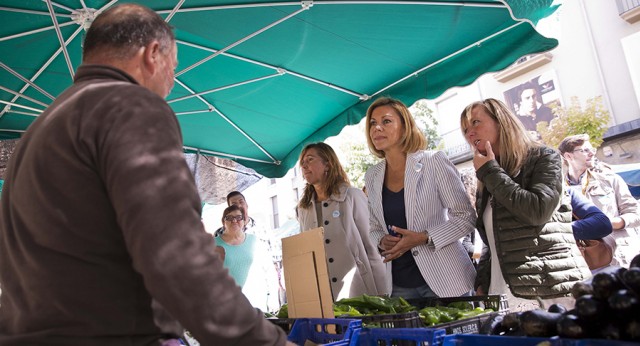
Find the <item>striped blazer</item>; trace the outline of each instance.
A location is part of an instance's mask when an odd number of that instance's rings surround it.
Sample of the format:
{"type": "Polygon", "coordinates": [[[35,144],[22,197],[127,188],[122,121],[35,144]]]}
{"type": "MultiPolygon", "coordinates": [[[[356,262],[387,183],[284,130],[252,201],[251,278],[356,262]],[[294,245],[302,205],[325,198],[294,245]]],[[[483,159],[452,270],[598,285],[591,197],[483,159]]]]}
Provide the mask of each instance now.
{"type": "MultiPolygon", "coordinates": [[[[407,154],[405,174],[404,191],[405,211],[408,230],[416,232],[428,232],[432,243],[413,247],[412,253],[425,281],[439,297],[452,297],[462,295],[472,290],[476,274],[474,267],[460,240],[475,229],[476,214],[466,193],[458,171],[442,151],[420,151],[407,154]]],[[[375,244],[379,244],[382,237],[387,234],[382,205],[382,192],[387,160],[383,161],[369,168],[365,175],[365,183],[369,198],[370,220],[370,235],[375,244]]],[[[391,262],[387,263],[388,278],[391,278],[391,262]]]]}

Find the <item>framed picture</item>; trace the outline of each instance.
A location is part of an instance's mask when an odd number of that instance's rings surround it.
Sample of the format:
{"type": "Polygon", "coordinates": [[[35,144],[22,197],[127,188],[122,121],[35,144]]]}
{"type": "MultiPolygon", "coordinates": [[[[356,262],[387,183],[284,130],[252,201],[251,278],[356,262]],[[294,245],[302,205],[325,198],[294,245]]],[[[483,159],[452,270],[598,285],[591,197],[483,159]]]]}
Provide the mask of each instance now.
{"type": "Polygon", "coordinates": [[[558,86],[557,79],[555,75],[555,71],[549,71],[514,87],[505,91],[504,96],[505,102],[519,118],[527,130],[537,133],[537,127],[538,123],[543,122],[549,123],[555,116],[552,111],[554,104],[561,105],[560,100],[560,93],[558,86]]]}

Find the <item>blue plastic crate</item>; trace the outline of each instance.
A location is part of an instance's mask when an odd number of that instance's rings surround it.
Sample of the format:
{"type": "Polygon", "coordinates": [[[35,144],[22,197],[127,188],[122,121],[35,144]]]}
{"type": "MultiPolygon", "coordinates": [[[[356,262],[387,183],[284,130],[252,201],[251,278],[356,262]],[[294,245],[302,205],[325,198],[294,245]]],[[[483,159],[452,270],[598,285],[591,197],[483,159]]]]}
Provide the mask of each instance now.
{"type": "Polygon", "coordinates": [[[348,346],[350,339],[354,333],[362,327],[362,321],[353,319],[332,319],[310,318],[298,318],[295,321],[287,340],[303,346],[307,340],[314,343],[335,346],[348,346]]]}
{"type": "Polygon", "coordinates": [[[392,345],[431,346],[440,345],[446,333],[444,329],[414,328],[395,328],[391,329],[379,328],[362,328],[355,332],[351,338],[350,346],[394,346],[392,345]]]}
{"type": "Polygon", "coordinates": [[[556,337],[549,338],[537,337],[525,337],[484,335],[464,334],[458,334],[456,335],[448,335],[444,337],[442,346],[532,346],[541,345],[552,346],[638,346],[640,344],[628,341],[609,340],[601,339],[563,339],[556,337]]]}

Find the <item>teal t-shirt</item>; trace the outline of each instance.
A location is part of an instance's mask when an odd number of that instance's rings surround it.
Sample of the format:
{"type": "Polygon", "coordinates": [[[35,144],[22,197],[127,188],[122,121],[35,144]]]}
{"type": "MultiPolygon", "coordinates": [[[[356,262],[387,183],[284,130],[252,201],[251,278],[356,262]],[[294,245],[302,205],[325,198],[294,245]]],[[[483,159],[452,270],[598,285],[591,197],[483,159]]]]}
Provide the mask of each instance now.
{"type": "Polygon", "coordinates": [[[235,280],[237,284],[242,288],[245,284],[250,270],[253,264],[254,259],[254,255],[257,251],[257,238],[251,234],[245,234],[245,241],[239,245],[232,245],[228,244],[220,237],[216,238],[216,242],[225,249],[225,255],[224,266],[229,269],[230,274],[235,280]]]}

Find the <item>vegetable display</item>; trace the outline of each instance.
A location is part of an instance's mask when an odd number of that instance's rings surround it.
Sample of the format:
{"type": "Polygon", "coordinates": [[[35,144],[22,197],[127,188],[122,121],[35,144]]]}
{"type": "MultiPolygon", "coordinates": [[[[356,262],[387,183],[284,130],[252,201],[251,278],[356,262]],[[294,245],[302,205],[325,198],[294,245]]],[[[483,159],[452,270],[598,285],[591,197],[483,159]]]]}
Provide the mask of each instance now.
{"type": "Polygon", "coordinates": [[[489,333],[496,335],[546,337],[558,336],[562,338],[590,338],[635,341],[640,341],[640,254],[633,259],[631,268],[613,268],[605,270],[594,275],[590,282],[582,282],[575,284],[571,291],[572,295],[576,300],[574,309],[567,311],[561,306],[554,304],[546,311],[541,309],[522,312],[513,312],[492,321],[489,333]]]}
{"type": "MultiPolygon", "coordinates": [[[[404,299],[400,297],[385,297],[365,295],[355,297],[342,299],[334,303],[334,315],[337,317],[361,317],[385,314],[400,314],[415,311],[417,311],[424,325],[429,327],[441,324],[478,316],[487,313],[494,312],[494,309],[485,309],[481,307],[474,307],[473,303],[466,301],[451,302],[445,306],[426,307],[419,309],[409,303],[404,299]]],[[[288,316],[286,303],[276,315],[280,318],[287,318],[288,316]]]]}
{"type": "Polygon", "coordinates": [[[471,308],[457,308],[450,305],[456,303],[452,303],[448,306],[426,307],[418,311],[424,324],[429,327],[444,323],[452,322],[463,319],[475,317],[482,314],[493,312],[493,309],[485,309],[481,307],[471,308]]]}

